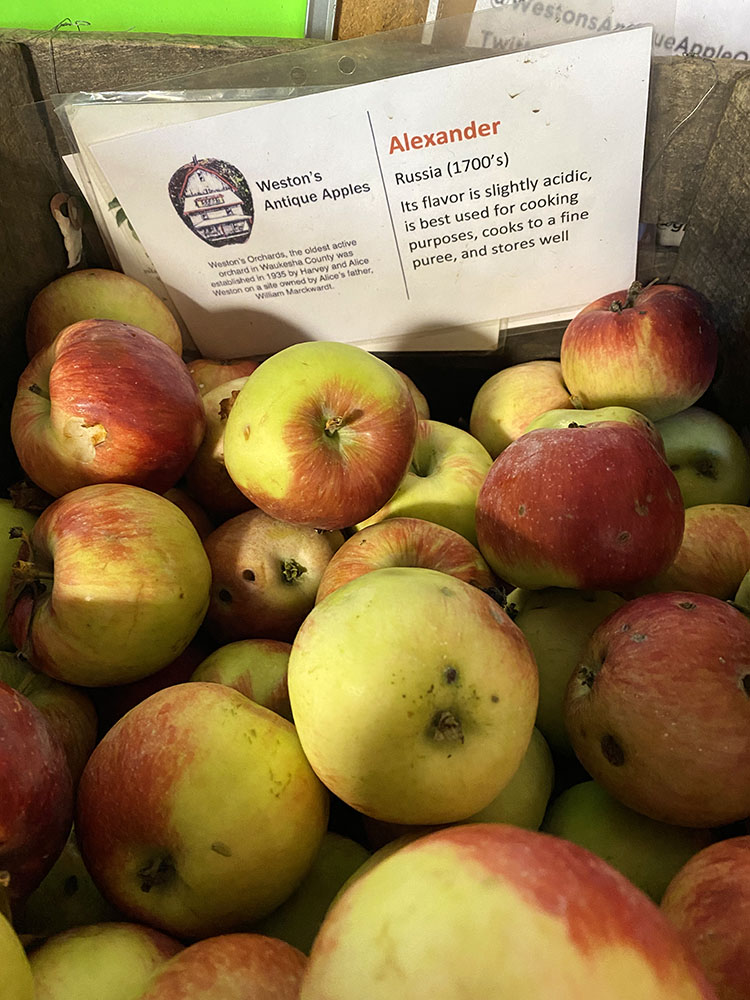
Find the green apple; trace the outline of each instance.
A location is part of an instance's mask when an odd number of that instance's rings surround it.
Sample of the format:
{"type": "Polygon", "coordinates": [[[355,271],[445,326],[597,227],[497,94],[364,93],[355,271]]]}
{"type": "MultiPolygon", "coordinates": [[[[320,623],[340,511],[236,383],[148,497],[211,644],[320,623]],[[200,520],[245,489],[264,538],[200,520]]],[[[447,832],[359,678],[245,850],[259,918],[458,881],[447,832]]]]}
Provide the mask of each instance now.
{"type": "Polygon", "coordinates": [[[734,597],[734,603],[741,609],[750,614],[750,568],[743,578],[738,588],[734,597]]]}
{"type": "MultiPolygon", "coordinates": [[[[18,529],[30,534],[37,516],[14,506],[10,499],[0,498],[0,593],[4,602],[10,583],[12,566],[16,562],[21,544],[21,538],[16,531],[11,538],[11,530],[18,529]]],[[[15,648],[8,629],[7,612],[4,606],[0,603],[0,650],[11,650],[15,648]]]]}
{"type": "Polygon", "coordinates": [[[334,590],[309,613],[295,638],[289,662],[288,681],[293,715],[303,750],[316,773],[333,793],[360,813],[392,823],[425,824],[454,822],[484,808],[515,775],[531,738],[537,701],[537,668],[526,638],[494,600],[476,587],[438,571],[419,567],[396,567],[373,570],[334,590]]]}
{"type": "Polygon", "coordinates": [[[638,411],[629,407],[619,406],[605,406],[593,409],[554,409],[541,414],[529,423],[524,432],[540,428],[563,428],[575,426],[584,426],[591,423],[606,421],[622,421],[643,430],[660,453],[664,455],[664,447],[661,436],[654,422],[638,411]]]}
{"type": "Polygon", "coordinates": [[[594,629],[611,613],[624,603],[624,598],[607,591],[583,591],[554,588],[532,591],[517,588],[507,595],[507,607],[518,626],[526,637],[533,651],[539,671],[539,701],[536,724],[554,752],[569,754],[573,753],[565,726],[563,709],[566,687],[571,675],[578,666],[580,657],[594,629]]]}
{"type": "Polygon", "coordinates": [[[265,918],[253,925],[252,930],[287,942],[308,954],[325,915],[338,892],[351,875],[372,855],[365,847],[352,839],[332,831],[327,831],[311,868],[298,888],[284,903],[265,918]]]}
{"type": "Polygon", "coordinates": [[[225,644],[214,651],[203,660],[192,674],[190,680],[220,683],[234,688],[255,702],[278,713],[292,722],[287,685],[287,670],[291,644],[282,641],[270,639],[245,639],[225,644]]]}
{"type": "Polygon", "coordinates": [[[746,505],[750,499],[750,454],[738,432],[719,415],[701,407],[693,406],[659,421],[656,425],[664,443],[667,459],[678,481],[685,507],[711,503],[724,503],[746,505]]]}
{"type": "Polygon", "coordinates": [[[28,960],[20,940],[5,915],[0,909],[0,964],[3,1000],[35,1000],[34,986],[32,974],[28,960]]]}
{"type": "Polygon", "coordinates": [[[29,959],[34,983],[34,1000],[133,1000],[139,996],[155,970],[183,948],[180,942],[152,928],[138,924],[118,921],[75,927],[50,937],[32,952],[29,959]]]}
{"type": "Polygon", "coordinates": [[[492,459],[482,444],[468,432],[448,424],[432,420],[420,420],[410,466],[394,494],[383,507],[356,527],[360,529],[390,517],[418,518],[452,529],[476,546],[475,510],[478,492],[492,463],[492,459]]]}
{"type": "Polygon", "coordinates": [[[592,779],[567,788],[551,803],[542,825],[542,830],[574,842],[598,855],[629,878],[638,887],[658,903],[672,878],[691,857],[714,840],[714,835],[708,830],[677,826],[653,820],[623,805],[592,779]]]}

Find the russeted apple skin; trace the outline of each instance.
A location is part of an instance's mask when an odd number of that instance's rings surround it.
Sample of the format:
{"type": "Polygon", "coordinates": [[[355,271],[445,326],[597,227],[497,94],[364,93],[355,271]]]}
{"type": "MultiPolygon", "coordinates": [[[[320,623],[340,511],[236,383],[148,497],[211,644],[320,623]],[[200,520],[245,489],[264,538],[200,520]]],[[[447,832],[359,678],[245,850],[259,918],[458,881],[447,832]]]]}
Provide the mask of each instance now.
{"type": "Polygon", "coordinates": [[[735,836],[711,845],[692,857],[672,879],[662,900],[662,911],[674,926],[687,946],[697,958],[720,1000],[746,1000],[750,994],[750,836],[735,836]]]}
{"type": "Polygon", "coordinates": [[[718,358],[718,339],[707,300],[694,289],[671,284],[655,284],[642,289],[627,307],[629,289],[607,294],[588,304],[568,324],[561,341],[560,358],[563,379],[574,398],[587,409],[610,405],[630,406],[657,421],[690,407],[706,392],[714,376],[718,358]]]}
{"type": "Polygon", "coordinates": [[[205,434],[206,419],[200,395],[181,358],[155,336],[135,326],[108,320],[85,320],[63,329],[50,346],[36,354],[20,376],[11,416],[11,436],[19,461],[29,479],[54,497],[93,483],[108,482],[126,483],[162,493],[175,485],[192,460],[205,434]]]}
{"type": "Polygon", "coordinates": [[[595,629],[577,671],[572,675],[566,692],[565,718],[573,749],[588,774],[624,805],[653,819],[682,826],[705,828],[726,825],[750,816],[750,619],[728,603],[706,595],[684,592],[645,595],[625,603],[595,629]]]}
{"type": "Polygon", "coordinates": [[[514,586],[532,590],[550,587],[617,591],[657,575],[673,561],[682,539],[685,515],[677,482],[669,467],[641,430],[625,423],[605,421],[572,428],[533,430],[514,441],[496,458],[478,494],[476,517],[478,548],[497,575],[514,586]]]}
{"type": "Polygon", "coordinates": [[[182,336],[178,323],[168,307],[146,285],[118,271],[102,268],[89,268],[68,273],[48,284],[34,298],[27,314],[26,331],[26,345],[29,358],[51,343],[60,331],[77,322],[94,318],[114,320],[143,328],[165,343],[179,356],[182,352],[182,336]]]}
{"type": "Polygon", "coordinates": [[[316,597],[316,604],[340,586],[374,569],[401,566],[421,567],[440,571],[485,590],[497,585],[497,579],[478,549],[464,537],[451,529],[420,518],[393,517],[361,529],[345,541],[333,555],[323,571],[316,597]]]}
{"type": "Polygon", "coordinates": [[[417,411],[405,382],[391,366],[361,348],[345,343],[317,341],[293,345],[269,357],[252,373],[234,403],[224,432],[224,455],[227,471],[240,490],[258,507],[278,519],[325,529],[342,529],[370,517],[394,494],[410,463],[417,432],[417,411]]]}
{"type": "Polygon", "coordinates": [[[313,946],[299,1000],[349,1000],[355,993],[359,1000],[405,1000],[506,997],[527,1000],[580,1000],[584,997],[599,1000],[717,1000],[700,970],[661,911],[623,876],[593,854],[562,839],[504,824],[471,824],[447,828],[406,843],[348,885],[329,910],[313,946]]]}

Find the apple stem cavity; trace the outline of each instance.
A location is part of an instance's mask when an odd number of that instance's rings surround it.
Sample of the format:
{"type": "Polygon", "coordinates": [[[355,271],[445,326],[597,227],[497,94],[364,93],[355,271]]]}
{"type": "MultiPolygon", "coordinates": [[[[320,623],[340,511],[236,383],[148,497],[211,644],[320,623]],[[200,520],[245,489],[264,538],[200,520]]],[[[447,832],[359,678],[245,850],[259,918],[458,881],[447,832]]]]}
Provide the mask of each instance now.
{"type": "Polygon", "coordinates": [[[137,872],[141,891],[148,894],[153,887],[162,887],[175,879],[176,872],[174,861],[169,853],[155,858],[137,872]]]}
{"type": "Polygon", "coordinates": [[[38,395],[48,400],[50,399],[49,392],[45,390],[36,383],[32,383],[32,384],[28,386],[28,391],[38,395]]]}
{"type": "Polygon", "coordinates": [[[431,738],[436,742],[444,742],[459,743],[463,744],[464,740],[464,736],[460,721],[450,710],[437,711],[432,720],[430,726],[430,730],[431,738]]]}
{"type": "Polygon", "coordinates": [[[307,572],[306,568],[293,559],[287,559],[282,561],[281,566],[281,574],[283,581],[290,583],[294,582],[301,577],[307,572]]]}
{"type": "Polygon", "coordinates": [[[325,434],[332,438],[341,428],[345,421],[343,416],[332,416],[327,418],[324,426],[325,434]]]}

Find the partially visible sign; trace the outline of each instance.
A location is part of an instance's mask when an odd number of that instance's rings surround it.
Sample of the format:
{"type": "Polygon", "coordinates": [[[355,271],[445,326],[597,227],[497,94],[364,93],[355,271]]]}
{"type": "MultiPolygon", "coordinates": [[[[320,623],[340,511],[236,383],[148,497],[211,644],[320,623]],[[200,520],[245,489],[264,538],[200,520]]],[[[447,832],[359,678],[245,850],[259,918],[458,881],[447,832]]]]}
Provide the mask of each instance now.
{"type": "Polygon", "coordinates": [[[651,28],[640,28],[291,99],[93,143],[90,149],[202,353],[220,357],[269,352],[303,339],[334,339],[401,350],[493,348],[499,320],[564,311],[570,315],[604,290],[625,287],[634,277],[651,49],[651,28]]]}

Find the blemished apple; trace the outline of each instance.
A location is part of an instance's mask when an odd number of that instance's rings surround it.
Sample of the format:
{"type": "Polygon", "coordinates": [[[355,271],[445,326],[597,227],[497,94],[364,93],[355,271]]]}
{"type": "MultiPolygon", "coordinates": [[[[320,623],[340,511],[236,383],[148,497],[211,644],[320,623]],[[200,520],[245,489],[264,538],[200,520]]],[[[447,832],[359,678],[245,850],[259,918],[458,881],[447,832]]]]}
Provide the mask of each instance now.
{"type": "Polygon", "coordinates": [[[255,702],[279,714],[291,722],[292,717],[287,684],[287,671],[291,644],[279,640],[257,638],[238,640],[221,646],[208,655],[197,667],[191,676],[190,680],[218,683],[230,686],[255,702]]]}
{"type": "Polygon", "coordinates": [[[0,682],[0,786],[0,872],[9,873],[8,892],[13,904],[26,898],[40,883],[62,851],[71,827],[73,811],[73,783],[61,742],[49,726],[42,712],[27,698],[6,684],[0,682]]]}
{"type": "Polygon", "coordinates": [[[585,306],[567,325],[560,345],[560,360],[564,382],[578,403],[588,409],[611,405],[628,406],[655,420],[661,420],[689,407],[705,393],[714,377],[718,356],[718,336],[710,314],[710,305],[702,295],[688,287],[670,284],[651,284],[645,287],[635,281],[628,289],[605,295],[585,306]]]}
{"type": "Polygon", "coordinates": [[[420,420],[410,466],[392,497],[374,514],[356,526],[360,529],[390,517],[406,517],[419,518],[451,528],[476,546],[475,510],[478,492],[492,464],[492,459],[482,444],[468,432],[446,423],[430,420],[420,420]]]}
{"type": "Polygon", "coordinates": [[[636,589],[636,593],[679,591],[692,591],[709,595],[724,600],[734,597],[750,565],[750,507],[737,504],[702,504],[686,508],[683,539],[672,563],[654,578],[645,581],[636,589]]]}
{"type": "Polygon", "coordinates": [[[547,411],[536,418],[526,427],[525,432],[540,428],[561,428],[585,425],[591,423],[613,420],[627,423],[644,431],[655,448],[665,457],[665,450],[661,435],[655,423],[642,413],[629,407],[617,406],[605,406],[594,409],[574,409],[558,409],[547,411]]]}
{"type": "Polygon", "coordinates": [[[0,680],[26,697],[38,708],[61,742],[75,787],[97,740],[98,720],[96,710],[90,697],[82,690],[54,679],[33,669],[19,656],[6,652],[0,652],[0,680]]]}
{"type": "Polygon", "coordinates": [[[21,941],[2,911],[0,909],[0,966],[2,970],[3,1000],[35,1000],[33,978],[28,959],[21,941]]]}
{"type": "Polygon", "coordinates": [[[513,777],[529,744],[536,712],[538,684],[536,662],[522,633],[493,599],[475,587],[430,568],[398,567],[374,570],[338,588],[310,612],[293,641],[288,670],[290,701],[302,748],[316,773],[333,793],[357,811],[388,822],[415,824],[444,823],[462,819],[487,805],[513,777]]]}
{"type": "Polygon", "coordinates": [[[298,1000],[300,983],[307,961],[306,955],[286,942],[262,934],[234,932],[207,938],[189,945],[154,972],[138,1000],[174,1000],[188,997],[193,1000],[298,1000]]]}
{"type": "Polygon", "coordinates": [[[128,712],[100,741],[85,768],[78,790],[75,826],[83,860],[102,893],[129,919],[150,925],[182,939],[219,934],[261,918],[281,904],[305,878],[327,826],[329,797],[304,756],[293,725],[231,688],[216,683],[194,682],[172,686],[154,694],[128,712]]]}
{"type": "Polygon", "coordinates": [[[714,839],[711,831],[667,824],[653,820],[623,805],[592,779],[574,785],[566,789],[552,801],[542,824],[544,831],[574,842],[598,855],[623,874],[658,904],[670,880],[690,858],[714,839]]]}
{"type": "Polygon", "coordinates": [[[750,659],[750,619],[728,603],[699,593],[648,594],[625,603],[595,630],[577,671],[571,678],[566,695],[565,716],[573,749],[589,775],[623,804],[651,818],[676,825],[707,828],[730,824],[750,816],[750,659]]]}
{"type": "Polygon", "coordinates": [[[547,588],[537,591],[517,589],[507,595],[507,610],[530,644],[539,670],[539,701],[536,720],[537,726],[556,753],[571,755],[572,751],[564,720],[564,702],[568,681],[579,665],[581,656],[595,628],[610,614],[624,603],[624,598],[609,591],[591,591],[556,588],[547,588]]]}
{"type": "Polygon", "coordinates": [[[247,381],[247,375],[219,385],[205,392],[202,397],[206,416],[206,430],[203,440],[185,474],[185,489],[218,523],[252,508],[252,503],[237,487],[227,472],[224,462],[224,431],[229,413],[240,390],[247,381]]]}
{"type": "Polygon", "coordinates": [[[26,331],[26,345],[29,358],[50,344],[61,330],[76,322],[92,319],[107,319],[130,324],[146,330],[165,343],[179,356],[182,352],[182,337],[178,323],[169,308],[144,284],[118,271],[101,268],[89,268],[68,273],[46,285],[34,298],[27,314],[26,331]]]}
{"type": "Polygon", "coordinates": [[[677,478],[686,507],[710,503],[724,503],[746,505],[750,499],[750,454],[738,432],[719,415],[702,407],[693,406],[658,422],[657,429],[663,440],[668,462],[677,478]]]}
{"type": "Polygon", "coordinates": [[[478,548],[497,575],[517,587],[528,589],[556,587],[617,591],[655,576],[671,564],[679,548],[684,528],[685,513],[675,475],[641,430],[624,422],[606,421],[571,428],[531,430],[510,444],[495,460],[478,494],[476,517],[478,548]]]}
{"type": "Polygon", "coordinates": [[[695,855],[675,874],[662,899],[661,908],[668,920],[675,926],[683,941],[699,961],[719,1000],[746,1000],[750,986],[750,836],[734,836],[710,845],[695,855]]]}
{"type": "Polygon", "coordinates": [[[187,363],[187,368],[201,395],[204,395],[221,385],[234,380],[248,377],[259,365],[262,359],[250,357],[224,360],[200,357],[187,363]]]}
{"type": "Polygon", "coordinates": [[[304,619],[313,606],[322,574],[331,557],[345,540],[341,531],[323,531],[310,526],[285,522],[256,508],[234,516],[217,527],[203,543],[212,569],[211,595],[205,625],[216,641],[222,644],[247,638],[270,638],[290,642],[304,619]]]}
{"type": "Polygon", "coordinates": [[[12,500],[0,497],[0,650],[11,651],[14,647],[8,627],[5,599],[10,583],[12,566],[17,559],[22,537],[16,530],[11,538],[11,529],[19,529],[26,532],[30,532],[36,520],[36,515],[14,506],[12,500]]]}
{"type": "Polygon", "coordinates": [[[183,948],[182,943],[165,934],[146,926],[125,921],[112,921],[74,927],[52,936],[32,951],[29,959],[34,983],[34,1000],[75,1000],[94,997],[109,1000],[132,1000],[140,997],[153,972],[183,948]]]}
{"type": "Polygon", "coordinates": [[[20,375],[11,415],[11,436],[19,462],[30,480],[55,497],[86,485],[103,482],[127,483],[162,493],[176,485],[193,458],[203,438],[206,420],[201,398],[180,357],[155,336],[135,326],[108,320],[84,320],[63,329],[50,346],[36,354],[20,375]]]}
{"type": "Polygon", "coordinates": [[[524,433],[529,423],[539,415],[550,410],[574,408],[569,392],[563,381],[560,362],[552,360],[536,360],[510,366],[490,376],[480,387],[473,401],[470,416],[470,433],[479,440],[494,459],[514,440],[524,433]]]}
{"type": "Polygon", "coordinates": [[[323,571],[316,597],[316,603],[340,586],[372,570],[397,566],[420,567],[440,571],[485,590],[498,585],[497,579],[478,549],[463,536],[449,528],[420,518],[393,517],[364,528],[349,537],[333,555],[323,571]]]}
{"type": "Polygon", "coordinates": [[[342,529],[368,518],[392,496],[409,467],[417,431],[417,412],[407,385],[391,366],[361,348],[344,343],[317,341],[295,344],[271,356],[253,372],[237,398],[227,421],[224,437],[225,465],[235,483],[257,506],[275,518],[325,529],[342,529]]]}
{"type": "Polygon", "coordinates": [[[308,955],[326,913],[338,892],[351,875],[371,857],[371,852],[355,840],[332,831],[326,831],[319,850],[307,875],[292,895],[273,912],[253,926],[253,931],[286,941],[308,955]]]}
{"type": "Polygon", "coordinates": [[[9,620],[12,639],[34,667],[57,679],[80,686],[105,686],[139,679],[167,665],[185,649],[201,625],[209,602],[211,577],[210,563],[196,529],[178,507],[160,495],[127,484],[97,484],[65,494],[43,511],[24,544],[13,572],[14,602],[9,620]]]}
{"type": "Polygon", "coordinates": [[[460,824],[407,842],[348,884],[330,909],[312,948],[299,1000],[406,1000],[501,997],[541,1000],[594,997],[598,1000],[716,1000],[696,962],[658,907],[618,872],[594,854],[563,839],[505,824],[460,824]]]}

